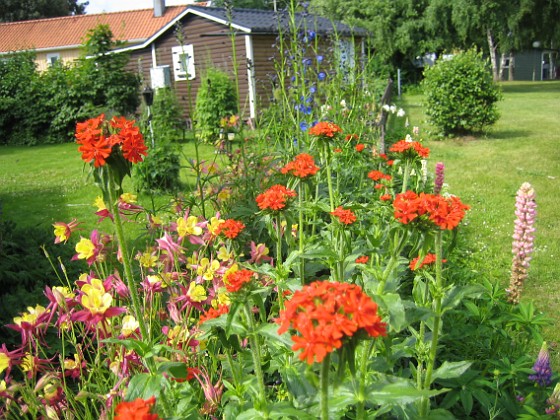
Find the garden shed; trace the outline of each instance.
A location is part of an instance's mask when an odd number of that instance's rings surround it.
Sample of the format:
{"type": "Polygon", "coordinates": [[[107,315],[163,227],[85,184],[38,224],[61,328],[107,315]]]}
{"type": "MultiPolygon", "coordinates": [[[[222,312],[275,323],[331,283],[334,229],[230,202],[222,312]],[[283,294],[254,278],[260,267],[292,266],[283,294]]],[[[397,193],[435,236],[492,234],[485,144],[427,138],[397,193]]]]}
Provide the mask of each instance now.
{"type": "MultiPolygon", "coordinates": [[[[184,111],[185,118],[189,121],[198,90],[207,68],[212,67],[225,71],[233,80],[237,79],[241,116],[246,120],[256,118],[259,107],[268,105],[273,94],[273,85],[276,72],[275,65],[278,54],[279,32],[288,31],[290,22],[289,13],[264,10],[244,9],[227,10],[223,8],[188,6],[180,15],[154,35],[141,44],[120,49],[114,52],[128,52],[130,56],[129,69],[140,71],[144,85],[156,89],[166,84],[174,89],[184,111]]],[[[345,65],[354,66],[358,61],[354,58],[363,53],[363,30],[354,30],[346,25],[317,16],[300,13],[295,16],[295,24],[299,32],[317,36],[319,48],[322,48],[326,57],[336,55],[344,60],[345,65]],[[327,49],[334,46],[335,50],[327,49]]],[[[325,60],[325,65],[333,65],[333,60],[325,60]]]]}
{"type": "MultiPolygon", "coordinates": [[[[514,54],[514,80],[540,81],[557,79],[560,75],[558,68],[559,52],[557,50],[538,48],[532,48],[534,49],[521,51],[514,54]]],[[[509,66],[509,61],[505,64],[509,66]]]]}

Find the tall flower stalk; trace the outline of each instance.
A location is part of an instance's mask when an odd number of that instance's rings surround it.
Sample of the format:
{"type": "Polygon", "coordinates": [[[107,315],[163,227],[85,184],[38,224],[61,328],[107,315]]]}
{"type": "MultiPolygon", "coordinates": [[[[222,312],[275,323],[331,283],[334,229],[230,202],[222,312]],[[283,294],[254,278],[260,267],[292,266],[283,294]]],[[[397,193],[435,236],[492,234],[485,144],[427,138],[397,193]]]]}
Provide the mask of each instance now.
{"type": "Polygon", "coordinates": [[[508,301],[514,304],[518,304],[520,299],[523,285],[527,277],[534,245],[534,239],[536,211],[535,192],[531,184],[525,182],[521,186],[517,193],[514,228],[512,248],[513,257],[510,282],[508,290],[508,301]]]}

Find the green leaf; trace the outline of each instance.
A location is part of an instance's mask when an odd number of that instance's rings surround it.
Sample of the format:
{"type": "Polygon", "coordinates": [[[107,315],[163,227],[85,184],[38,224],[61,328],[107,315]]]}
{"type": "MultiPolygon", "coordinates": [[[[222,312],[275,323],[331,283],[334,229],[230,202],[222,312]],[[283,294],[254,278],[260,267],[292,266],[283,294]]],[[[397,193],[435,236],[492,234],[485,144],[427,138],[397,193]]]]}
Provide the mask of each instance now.
{"type": "Polygon", "coordinates": [[[278,330],[279,326],[276,324],[268,323],[260,325],[257,329],[257,332],[267,338],[275,342],[280,344],[290,350],[293,344],[293,343],[288,333],[282,334],[283,335],[278,334],[278,330]]]}
{"type": "Polygon", "coordinates": [[[456,378],[460,376],[468,370],[473,363],[468,361],[450,362],[445,361],[439,368],[435,370],[431,380],[442,379],[449,379],[456,378]]]}
{"type": "Polygon", "coordinates": [[[273,404],[269,414],[272,419],[281,419],[292,418],[300,420],[312,420],[316,419],[316,417],[294,407],[288,402],[280,402],[273,404]]]}
{"type": "Polygon", "coordinates": [[[388,323],[391,328],[394,332],[399,332],[405,328],[408,324],[406,318],[405,308],[402,301],[400,295],[393,293],[386,293],[378,297],[383,307],[389,315],[388,323]]]}
{"type": "Polygon", "coordinates": [[[131,401],[137,398],[147,399],[153,396],[157,398],[165,387],[167,381],[164,376],[160,374],[156,375],[152,375],[147,373],[140,373],[131,378],[126,394],[126,401],[131,401]]]}

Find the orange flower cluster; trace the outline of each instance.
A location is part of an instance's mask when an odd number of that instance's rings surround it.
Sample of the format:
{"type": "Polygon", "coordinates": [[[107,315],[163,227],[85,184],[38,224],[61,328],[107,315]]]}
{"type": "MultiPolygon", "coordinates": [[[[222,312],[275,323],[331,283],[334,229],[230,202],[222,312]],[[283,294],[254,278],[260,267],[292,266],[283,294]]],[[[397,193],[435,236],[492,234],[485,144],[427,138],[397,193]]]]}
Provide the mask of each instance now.
{"type": "Polygon", "coordinates": [[[357,219],[355,215],[351,210],[345,209],[341,206],[339,206],[332,212],[330,212],[330,214],[338,218],[341,223],[348,225],[354,223],[357,219]]]}
{"type": "Polygon", "coordinates": [[[205,313],[201,315],[200,314],[199,323],[201,324],[206,321],[217,318],[222,315],[225,314],[229,313],[229,306],[224,304],[220,304],[217,309],[213,308],[211,308],[205,313]]]}
{"type": "Polygon", "coordinates": [[[377,312],[377,305],[358,285],[324,281],[316,281],[295,292],[290,300],[286,301],[284,309],[277,320],[280,325],[278,333],[283,334],[291,327],[299,333],[291,337],[294,343],[292,347],[293,351],[302,350],[299,356],[300,360],[305,360],[309,364],[322,361],[327,354],[341,347],[345,338],[349,338],[363,330],[371,337],[386,336],[386,324],[382,322],[377,312]]]}
{"type": "Polygon", "coordinates": [[[123,117],[115,117],[109,122],[114,132],[110,134],[106,132],[105,116],[102,113],[99,117],[93,118],[82,123],[77,123],[75,136],[77,143],[81,145],[78,149],[82,154],[82,159],[86,162],[93,162],[95,167],[103,166],[114,151],[120,151],[125,159],[132,163],[139,163],[147,153],[147,148],[138,127],[134,126],[135,121],[131,121],[127,120],[123,117]]]}
{"type": "Polygon", "coordinates": [[[458,197],[445,197],[438,195],[422,193],[418,195],[412,191],[408,191],[397,195],[393,203],[394,211],[394,217],[404,224],[407,224],[424,216],[435,225],[442,229],[451,230],[458,226],[467,211],[470,207],[462,203],[458,197]]]}
{"type": "Polygon", "coordinates": [[[232,239],[236,238],[239,234],[246,226],[240,221],[232,219],[228,219],[221,223],[218,227],[216,231],[216,235],[223,233],[226,237],[232,239]]]}
{"type": "Polygon", "coordinates": [[[367,256],[359,256],[355,261],[356,264],[365,264],[369,261],[369,257],[367,256]]]}
{"type": "Polygon", "coordinates": [[[373,170],[368,173],[367,177],[374,181],[379,181],[384,179],[386,180],[390,180],[392,179],[391,175],[386,174],[381,171],[377,170],[373,170]]]}
{"type": "Polygon", "coordinates": [[[297,196],[296,192],[281,185],[274,185],[264,192],[256,197],[256,201],[258,206],[261,210],[269,209],[275,211],[283,209],[286,205],[288,199],[297,196]]]}
{"type": "Polygon", "coordinates": [[[331,122],[326,122],[322,121],[324,122],[319,122],[309,129],[309,134],[320,137],[326,137],[333,138],[336,133],[341,133],[342,129],[337,125],[331,122]]]}
{"type": "Polygon", "coordinates": [[[410,151],[412,151],[419,156],[423,158],[428,158],[430,153],[430,149],[422,146],[419,142],[415,141],[409,142],[405,140],[401,140],[394,144],[393,144],[389,150],[391,152],[400,153],[404,153],[410,151]]]}
{"type": "Polygon", "coordinates": [[[239,291],[245,284],[250,283],[256,273],[250,270],[244,269],[243,270],[239,270],[229,274],[227,276],[224,280],[225,285],[228,292],[233,293],[239,291]]]}
{"type": "Polygon", "coordinates": [[[357,152],[361,152],[365,149],[365,145],[361,143],[355,146],[355,149],[357,152]]]}
{"type": "Polygon", "coordinates": [[[158,420],[159,418],[157,414],[152,414],[150,413],[155,403],[155,397],[152,397],[146,400],[138,398],[130,402],[120,402],[116,407],[114,420],[158,420]]]}
{"type": "Polygon", "coordinates": [[[300,178],[305,178],[309,176],[315,175],[318,171],[319,167],[315,165],[314,160],[312,156],[306,153],[301,153],[294,158],[294,160],[285,165],[281,170],[281,174],[286,174],[290,172],[293,176],[300,178]]]}
{"type": "MultiPolygon", "coordinates": [[[[425,266],[428,265],[432,264],[436,262],[436,255],[430,253],[425,256],[422,260],[420,256],[417,257],[412,260],[409,265],[410,269],[414,271],[420,269],[425,266]]],[[[446,262],[445,258],[442,262],[446,262]]]]}

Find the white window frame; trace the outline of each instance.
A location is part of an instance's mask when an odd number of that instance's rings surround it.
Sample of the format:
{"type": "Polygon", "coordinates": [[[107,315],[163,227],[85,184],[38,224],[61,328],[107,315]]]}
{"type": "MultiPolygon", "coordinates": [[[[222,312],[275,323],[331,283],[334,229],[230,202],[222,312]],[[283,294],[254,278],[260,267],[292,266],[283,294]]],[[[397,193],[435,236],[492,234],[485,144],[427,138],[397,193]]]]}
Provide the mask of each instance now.
{"type": "Polygon", "coordinates": [[[50,67],[60,60],[60,53],[47,53],[46,56],[47,65],[50,67]],[[54,58],[54,62],[53,60],[54,58]]]}
{"type": "Polygon", "coordinates": [[[192,44],[187,45],[172,47],[172,59],[173,63],[174,77],[175,81],[186,80],[193,80],[196,76],[194,56],[194,49],[192,44]]]}

